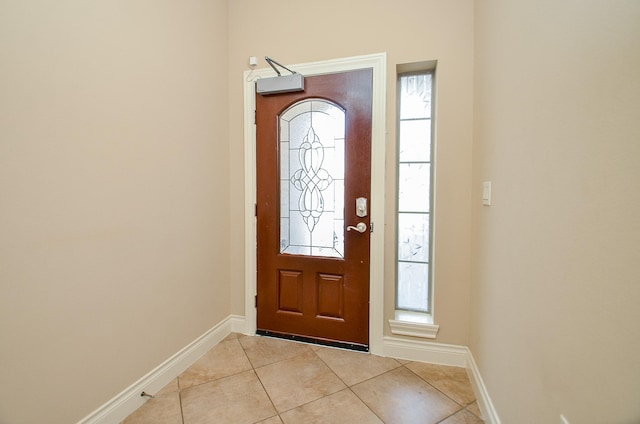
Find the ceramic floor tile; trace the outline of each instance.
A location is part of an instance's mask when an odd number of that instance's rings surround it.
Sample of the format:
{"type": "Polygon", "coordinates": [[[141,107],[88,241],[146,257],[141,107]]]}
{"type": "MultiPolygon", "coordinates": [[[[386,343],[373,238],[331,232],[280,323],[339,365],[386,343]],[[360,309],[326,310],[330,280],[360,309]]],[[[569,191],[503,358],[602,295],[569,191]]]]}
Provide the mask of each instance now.
{"type": "Polygon", "coordinates": [[[475,401],[466,407],[467,410],[471,412],[475,415],[480,418],[482,418],[482,414],[479,408],[477,401],[475,401]]]}
{"type": "Polygon", "coordinates": [[[178,377],[180,388],[183,389],[228,376],[252,369],[251,365],[237,339],[233,339],[221,342],[215,346],[201,358],[182,374],[178,377]]]}
{"type": "Polygon", "coordinates": [[[465,409],[464,409],[443,421],[439,424],[482,424],[485,422],[472,413],[465,409]]]}
{"type": "Polygon", "coordinates": [[[342,380],[348,387],[401,366],[400,363],[391,358],[386,358],[366,353],[329,348],[323,348],[315,352],[342,380]]]}
{"type": "Polygon", "coordinates": [[[221,341],[225,341],[237,339],[239,338],[240,334],[232,332],[221,341]]]}
{"type": "Polygon", "coordinates": [[[268,418],[268,419],[261,421],[255,424],[283,424],[283,423],[279,416],[276,415],[276,416],[268,418]]]}
{"type": "Polygon", "coordinates": [[[439,365],[417,362],[412,362],[406,365],[406,367],[432,385],[465,407],[476,399],[465,368],[439,365]]]}
{"type": "Polygon", "coordinates": [[[174,393],[179,391],[179,388],[177,378],[175,378],[164,387],[156,394],[155,395],[157,396],[169,393],[174,393]]]}
{"type": "Polygon", "coordinates": [[[143,405],[135,411],[122,422],[122,424],[146,424],[150,423],[159,424],[182,424],[182,417],[181,413],[180,400],[178,392],[174,392],[154,396],[156,397],[150,399],[143,405]]]}
{"type": "Polygon", "coordinates": [[[246,354],[254,368],[258,368],[272,363],[291,358],[311,350],[309,345],[274,338],[257,336],[255,337],[240,337],[239,340],[246,353],[246,354]]]}
{"type": "Polygon", "coordinates": [[[434,424],[457,412],[461,407],[404,367],[400,367],[352,387],[353,392],[364,402],[386,423],[409,423],[434,424]]]}
{"type": "Polygon", "coordinates": [[[341,390],[346,387],[342,381],[321,361],[313,351],[309,351],[290,359],[278,362],[256,369],[257,374],[278,411],[283,412],[341,390]]]}
{"type": "Polygon", "coordinates": [[[276,412],[254,371],[247,371],[235,375],[189,388],[181,391],[184,424],[224,423],[229,424],[252,424],[276,415],[276,412]]]}
{"type": "Polygon", "coordinates": [[[324,424],[347,423],[370,424],[383,424],[381,420],[359,399],[355,396],[351,390],[346,389],[286,412],[281,415],[284,424],[297,424],[301,423],[310,424],[324,424]]]}

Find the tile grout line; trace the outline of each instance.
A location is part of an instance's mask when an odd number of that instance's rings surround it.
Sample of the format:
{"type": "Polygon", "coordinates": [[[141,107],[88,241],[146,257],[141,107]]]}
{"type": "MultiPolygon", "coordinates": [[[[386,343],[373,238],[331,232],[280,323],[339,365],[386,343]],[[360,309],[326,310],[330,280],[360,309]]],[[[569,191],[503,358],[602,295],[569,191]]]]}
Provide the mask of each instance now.
{"type": "MultiPolygon", "coordinates": [[[[218,344],[227,342],[236,341],[241,348],[251,368],[239,372],[199,383],[182,389],[179,382],[179,376],[177,377],[178,383],[178,392],[180,399],[181,414],[182,420],[182,424],[185,424],[182,406],[182,399],[181,392],[184,390],[188,390],[214,382],[220,382],[223,380],[234,377],[245,372],[252,371],[257,378],[260,384],[272,405],[277,416],[280,418],[278,411],[257,373],[255,368],[248,355],[244,347],[240,341],[240,337],[236,336],[235,338],[225,339],[218,344]]],[[[266,419],[273,418],[273,416],[265,418],[266,419]]]]}
{"type": "Polygon", "coordinates": [[[484,424],[485,420],[480,416],[479,416],[468,408],[474,403],[477,403],[477,400],[473,401],[462,410],[466,411],[482,421],[484,424]]]}
{"type": "MultiPolygon", "coordinates": [[[[397,361],[400,365],[399,366],[389,370],[356,383],[348,387],[352,392],[375,416],[379,418],[382,423],[385,424],[384,420],[368,405],[364,400],[360,398],[360,396],[351,389],[358,385],[374,379],[375,378],[379,377],[392,372],[400,368],[405,366],[401,363],[395,358],[391,358],[397,361]]],[[[406,369],[409,371],[411,370],[406,369]]]]}
{"type": "Polygon", "coordinates": [[[319,359],[339,381],[343,383],[345,387],[335,392],[328,394],[316,399],[307,402],[283,412],[287,412],[298,408],[307,405],[335,394],[348,389],[350,390],[350,388],[336,372],[317,354],[317,350],[311,349],[317,359],[319,359]]]}
{"type": "MultiPolygon", "coordinates": [[[[321,356],[317,354],[317,350],[312,349],[310,344],[306,343],[298,342],[299,343],[307,345],[316,358],[320,360],[335,377],[344,384],[344,388],[335,392],[328,394],[316,399],[314,399],[282,412],[285,413],[312,403],[330,396],[345,390],[349,390],[356,398],[362,402],[364,406],[368,409],[384,424],[384,421],[359,397],[355,394],[351,388],[330,366],[327,362],[323,360],[321,356]]],[[[284,359],[263,365],[260,368],[292,359],[299,355],[284,359]]],[[[256,372],[256,374],[269,398],[273,402],[264,385],[256,372]]],[[[273,406],[282,422],[281,412],[273,405],[273,406]]],[[[366,381],[374,377],[370,378],[363,381],[366,381]]],[[[253,368],[253,365],[250,360],[250,362],[253,368]]],[[[325,347],[321,347],[323,350],[325,347]]],[[[385,374],[383,373],[378,375],[385,374]]],[[[393,369],[399,368],[397,367],[393,369]]]]}
{"type": "Polygon", "coordinates": [[[182,424],[185,424],[184,417],[183,407],[182,400],[182,396],[179,381],[179,380],[176,376],[176,380],[178,385],[178,394],[180,405],[180,412],[182,424]]]}
{"type": "MultiPolygon", "coordinates": [[[[325,398],[333,394],[338,393],[341,391],[349,388],[343,380],[317,355],[316,350],[310,349],[313,354],[324,363],[327,367],[345,386],[345,388],[338,391],[304,403],[289,409],[281,412],[276,408],[274,403],[274,407],[280,419],[284,422],[284,420],[282,420],[281,413],[285,413],[309,404],[321,399],[325,398]]],[[[294,358],[301,355],[296,355],[293,357],[285,359],[261,366],[261,368],[274,364],[286,361],[294,358]]],[[[267,395],[272,402],[271,398],[268,392],[262,381],[256,371],[256,375],[260,381],[267,395]]]]}
{"type": "MultiPolygon", "coordinates": [[[[444,392],[416,373],[409,368],[404,365],[402,366],[414,375],[419,378],[430,386],[434,389],[459,406],[463,409],[467,406],[463,405],[462,405],[450,396],[444,392]]],[[[459,412],[458,410],[456,413],[459,412]]]]}
{"type": "MultiPolygon", "coordinates": [[[[391,371],[398,368],[398,367],[392,369],[382,373],[359,382],[352,385],[348,385],[330,366],[327,362],[322,359],[315,350],[316,355],[345,385],[347,390],[348,390],[375,416],[384,424],[385,424],[384,420],[380,416],[362,399],[352,390],[352,387],[356,385],[372,379],[391,371]]],[[[372,353],[367,353],[370,355],[372,353]]]]}
{"type": "MultiPolygon", "coordinates": [[[[284,422],[281,416],[279,411],[276,407],[271,397],[258,373],[256,368],[251,360],[248,355],[244,346],[240,341],[238,336],[238,341],[254,373],[264,391],[270,402],[275,412],[277,417],[279,418],[281,422],[284,422]]],[[[268,419],[273,418],[273,416],[265,418],[268,419]]],[[[259,423],[260,421],[256,422],[259,423]]],[[[280,362],[282,361],[277,361],[280,362]]],[[[260,420],[263,421],[265,420],[260,420]]]]}
{"type": "Polygon", "coordinates": [[[240,340],[240,336],[236,334],[236,337],[232,340],[236,340],[240,346],[251,368],[251,370],[242,371],[237,373],[230,376],[224,377],[217,380],[222,380],[222,379],[240,374],[244,372],[251,371],[253,372],[261,386],[265,394],[269,400],[273,408],[276,413],[276,415],[265,418],[255,422],[254,424],[259,423],[267,419],[277,416],[282,423],[282,418],[281,418],[277,408],[275,406],[271,397],[265,387],[257,372],[256,373],[256,368],[250,358],[244,346],[240,340]]]}
{"type": "MultiPolygon", "coordinates": [[[[385,424],[384,420],[361,398],[359,397],[357,393],[356,393],[352,390],[352,386],[349,386],[348,389],[349,390],[353,393],[356,398],[366,406],[383,424],[385,424]]],[[[359,384],[361,383],[356,383],[359,384]]]]}
{"type": "MultiPolygon", "coordinates": [[[[247,369],[243,371],[239,371],[233,374],[226,375],[208,380],[196,384],[190,385],[192,386],[181,388],[179,382],[179,375],[178,380],[179,391],[188,390],[210,383],[223,380],[240,374],[244,372],[251,371],[247,369]]],[[[217,344],[233,341],[234,339],[229,340],[223,340],[217,344]]],[[[247,355],[238,339],[238,342],[243,350],[243,354],[244,352],[246,357],[247,355]]],[[[253,366],[251,362],[247,357],[249,363],[253,371],[253,366]]]]}
{"type": "MultiPolygon", "coordinates": [[[[460,413],[461,412],[466,411],[483,422],[484,424],[484,420],[480,417],[479,417],[475,414],[473,412],[469,411],[467,407],[465,407],[460,410],[446,417],[437,423],[435,424],[441,424],[448,420],[450,418],[460,413]]],[[[469,404],[470,406],[473,402],[469,404]]]]}
{"type": "MultiPolygon", "coordinates": [[[[438,422],[439,424],[452,416],[457,414],[466,409],[472,404],[477,401],[474,396],[474,400],[468,404],[465,405],[460,403],[447,394],[413,371],[404,364],[401,365],[414,375],[419,378],[444,396],[452,401],[461,408],[449,416],[438,422]]],[[[476,416],[475,414],[469,411],[472,415],[476,416]]],[[[477,417],[481,419],[481,417],[477,417]]],[[[414,362],[416,361],[411,361],[414,362]]]]}

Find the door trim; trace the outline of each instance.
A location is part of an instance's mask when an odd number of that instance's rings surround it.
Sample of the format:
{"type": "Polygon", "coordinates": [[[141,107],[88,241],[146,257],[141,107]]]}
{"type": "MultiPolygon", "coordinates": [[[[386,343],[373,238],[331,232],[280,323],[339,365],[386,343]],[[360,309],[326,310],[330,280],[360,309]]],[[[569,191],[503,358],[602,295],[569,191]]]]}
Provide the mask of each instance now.
{"type": "MultiPolygon", "coordinates": [[[[341,72],[369,68],[373,68],[372,131],[371,197],[370,212],[374,230],[371,236],[370,261],[369,349],[372,354],[382,354],[383,340],[384,306],[383,301],[384,285],[385,171],[386,128],[385,124],[386,108],[386,53],[368,55],[295,65],[289,67],[304,75],[312,75],[341,72]]],[[[255,297],[257,290],[256,246],[257,234],[255,211],[256,195],[256,175],[255,160],[256,156],[255,105],[255,79],[262,77],[273,77],[273,70],[268,68],[244,72],[244,127],[245,215],[245,302],[246,334],[256,334],[256,318],[255,297]]]]}

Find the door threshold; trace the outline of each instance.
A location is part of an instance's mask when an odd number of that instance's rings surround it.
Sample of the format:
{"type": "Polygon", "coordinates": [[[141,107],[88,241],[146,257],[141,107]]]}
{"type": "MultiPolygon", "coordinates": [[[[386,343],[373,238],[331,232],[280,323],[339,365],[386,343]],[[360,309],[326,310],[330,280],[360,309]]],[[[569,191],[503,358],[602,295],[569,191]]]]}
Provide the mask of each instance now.
{"type": "Polygon", "coordinates": [[[260,329],[256,330],[256,335],[277,338],[299,342],[343,349],[365,352],[369,352],[369,346],[355,343],[344,342],[304,336],[289,334],[279,333],[266,330],[261,330],[260,329]]]}

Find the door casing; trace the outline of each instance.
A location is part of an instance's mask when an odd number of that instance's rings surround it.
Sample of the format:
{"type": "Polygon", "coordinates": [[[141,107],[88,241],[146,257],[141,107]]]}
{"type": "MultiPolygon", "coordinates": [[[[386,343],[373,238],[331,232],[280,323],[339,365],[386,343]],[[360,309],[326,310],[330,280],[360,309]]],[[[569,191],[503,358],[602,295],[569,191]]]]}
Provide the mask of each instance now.
{"type": "MultiPolygon", "coordinates": [[[[386,53],[286,66],[304,75],[313,75],[369,68],[373,68],[372,136],[371,190],[372,200],[370,207],[371,221],[374,227],[371,236],[370,266],[369,347],[371,354],[382,354],[384,311],[383,297],[384,287],[384,234],[385,224],[384,209],[386,129],[385,125],[386,107],[386,53]]],[[[256,245],[257,235],[255,211],[256,195],[256,136],[254,119],[255,107],[255,78],[274,76],[271,68],[244,72],[244,128],[245,213],[245,334],[256,334],[256,319],[255,296],[257,290],[256,269],[256,245]]]]}

